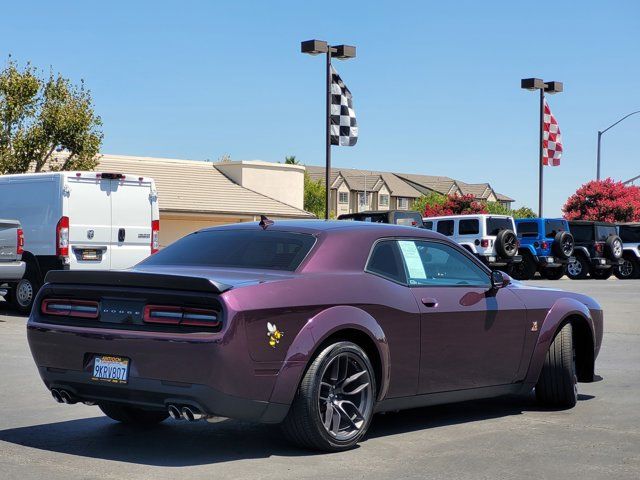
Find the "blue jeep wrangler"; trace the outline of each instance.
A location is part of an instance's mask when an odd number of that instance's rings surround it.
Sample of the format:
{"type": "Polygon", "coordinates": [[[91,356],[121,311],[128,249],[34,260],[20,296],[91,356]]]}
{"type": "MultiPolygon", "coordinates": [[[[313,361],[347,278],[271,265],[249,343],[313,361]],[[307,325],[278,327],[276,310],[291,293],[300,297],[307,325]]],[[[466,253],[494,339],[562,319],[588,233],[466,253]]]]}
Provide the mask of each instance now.
{"type": "Polygon", "coordinates": [[[533,278],[536,272],[540,272],[542,277],[552,280],[557,280],[565,274],[567,265],[573,254],[575,243],[573,236],[569,232],[569,224],[565,219],[533,218],[529,219],[515,219],[518,239],[520,243],[519,253],[522,257],[522,262],[513,266],[510,273],[515,279],[526,280],[533,278]]]}

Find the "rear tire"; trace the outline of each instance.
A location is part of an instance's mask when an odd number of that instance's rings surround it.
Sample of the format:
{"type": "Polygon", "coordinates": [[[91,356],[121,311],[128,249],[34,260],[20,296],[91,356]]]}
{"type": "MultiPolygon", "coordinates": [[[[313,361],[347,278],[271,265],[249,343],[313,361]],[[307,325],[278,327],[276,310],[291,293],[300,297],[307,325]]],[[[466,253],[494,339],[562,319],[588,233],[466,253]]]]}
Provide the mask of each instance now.
{"type": "Polygon", "coordinates": [[[39,276],[36,268],[31,262],[27,262],[26,272],[21,280],[11,290],[10,302],[14,308],[23,314],[28,314],[30,313],[36,296],[39,290],[40,286],[39,276]]]}
{"type": "Polygon", "coordinates": [[[581,255],[577,255],[574,262],[570,262],[567,266],[567,271],[566,273],[568,277],[575,280],[579,280],[586,279],[590,271],[590,265],[588,261],[585,257],[581,255]]]}
{"type": "Polygon", "coordinates": [[[148,410],[140,408],[116,404],[106,403],[100,403],[99,407],[105,415],[114,420],[125,424],[139,426],[149,426],[157,424],[168,418],[168,413],[164,411],[154,410],[148,410]]]}
{"type": "Polygon", "coordinates": [[[372,419],[376,388],[374,370],[365,352],[356,344],[344,340],[325,347],[314,359],[304,375],[287,416],[281,426],[284,434],[290,441],[302,447],[331,452],[347,450],[354,447],[365,435],[372,419]]]}
{"type": "Polygon", "coordinates": [[[575,362],[575,353],[572,335],[572,324],[566,324],[556,335],[546,355],[541,374],[535,388],[536,399],[544,405],[550,407],[571,408],[576,405],[578,396],[577,389],[577,378],[575,362]]]}
{"type": "Polygon", "coordinates": [[[635,279],[640,277],[640,261],[634,259],[627,256],[623,257],[623,264],[613,268],[613,273],[617,278],[622,280],[631,279],[635,279]]]}
{"type": "Polygon", "coordinates": [[[558,280],[565,275],[565,266],[561,266],[559,267],[549,267],[541,270],[541,275],[545,278],[549,280],[558,280]]]}
{"type": "Polygon", "coordinates": [[[532,255],[525,251],[522,256],[522,261],[517,263],[512,263],[510,270],[510,275],[518,280],[529,280],[533,278],[537,270],[537,267],[533,258],[532,255]]]}

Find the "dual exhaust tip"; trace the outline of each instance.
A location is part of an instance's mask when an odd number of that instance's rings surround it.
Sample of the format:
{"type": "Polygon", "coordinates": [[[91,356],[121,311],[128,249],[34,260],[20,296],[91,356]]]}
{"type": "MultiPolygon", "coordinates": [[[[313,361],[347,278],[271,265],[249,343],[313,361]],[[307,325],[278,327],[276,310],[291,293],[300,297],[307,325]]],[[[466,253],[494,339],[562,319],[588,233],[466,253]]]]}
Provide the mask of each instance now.
{"type": "Polygon", "coordinates": [[[168,406],[168,410],[169,416],[175,420],[179,420],[196,421],[206,418],[206,415],[197,409],[193,407],[188,406],[184,406],[180,407],[172,404],[168,406]]]}
{"type": "Polygon", "coordinates": [[[74,404],[78,402],[73,395],[69,392],[65,390],[59,389],[52,389],[51,392],[52,396],[56,402],[60,403],[69,404],[74,404]]]}
{"type": "MultiPolygon", "coordinates": [[[[185,406],[180,407],[172,404],[168,406],[168,415],[175,420],[197,421],[208,417],[195,407],[185,406]]],[[[76,398],[68,391],[61,389],[51,389],[51,394],[53,398],[57,403],[72,404],[78,403],[77,402],[76,398]]]]}

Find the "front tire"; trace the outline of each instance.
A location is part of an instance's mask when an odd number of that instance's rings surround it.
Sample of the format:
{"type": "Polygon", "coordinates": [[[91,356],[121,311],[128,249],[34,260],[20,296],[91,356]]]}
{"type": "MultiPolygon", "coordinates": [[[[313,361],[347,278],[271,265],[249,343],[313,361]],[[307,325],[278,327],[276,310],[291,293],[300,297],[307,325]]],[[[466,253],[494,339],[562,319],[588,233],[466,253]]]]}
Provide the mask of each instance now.
{"type": "Polygon", "coordinates": [[[356,344],[344,340],[325,347],[315,358],[304,375],[288,414],[282,425],[283,432],[288,439],[299,446],[324,451],[343,451],[354,447],[364,436],[372,420],[376,388],[374,371],[366,353],[356,344]]]}
{"type": "Polygon", "coordinates": [[[556,335],[546,355],[541,374],[535,388],[536,397],[539,402],[546,406],[564,408],[571,408],[576,405],[578,396],[577,389],[577,378],[575,362],[575,350],[573,345],[572,324],[566,324],[556,335]]]}
{"type": "Polygon", "coordinates": [[[105,415],[114,420],[124,424],[139,426],[149,426],[157,424],[167,419],[169,415],[166,411],[148,410],[140,408],[116,404],[106,403],[100,403],[99,407],[105,415]]]}

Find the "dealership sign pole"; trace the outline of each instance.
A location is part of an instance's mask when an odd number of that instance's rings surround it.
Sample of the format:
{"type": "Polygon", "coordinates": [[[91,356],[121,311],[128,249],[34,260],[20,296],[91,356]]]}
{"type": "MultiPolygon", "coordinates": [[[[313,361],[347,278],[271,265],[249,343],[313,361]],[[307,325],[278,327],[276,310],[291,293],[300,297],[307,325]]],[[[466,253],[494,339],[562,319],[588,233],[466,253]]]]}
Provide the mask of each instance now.
{"type": "Polygon", "coordinates": [[[353,109],[351,93],[331,64],[332,57],[344,60],[356,57],[356,50],[354,46],[343,45],[333,46],[324,41],[318,40],[309,40],[301,43],[301,52],[312,55],[326,54],[326,129],[325,146],[326,150],[325,183],[326,190],[325,197],[325,219],[329,218],[330,210],[331,149],[331,145],[353,146],[357,143],[358,129],[353,109]]]}
{"type": "Polygon", "coordinates": [[[551,94],[563,92],[563,83],[558,81],[546,82],[537,78],[521,79],[521,88],[533,91],[538,89],[540,94],[539,149],[539,182],[538,216],[543,217],[543,169],[544,165],[558,166],[562,152],[562,145],[560,137],[560,132],[556,122],[546,102],[545,96],[545,92],[551,94]]]}

